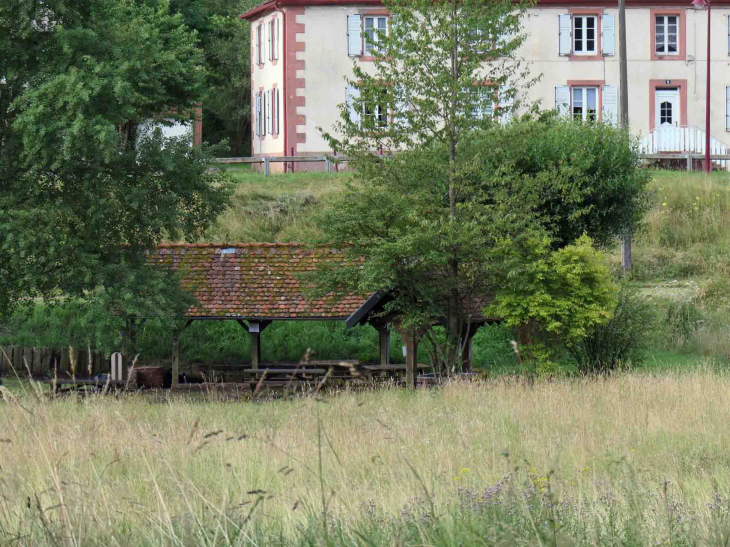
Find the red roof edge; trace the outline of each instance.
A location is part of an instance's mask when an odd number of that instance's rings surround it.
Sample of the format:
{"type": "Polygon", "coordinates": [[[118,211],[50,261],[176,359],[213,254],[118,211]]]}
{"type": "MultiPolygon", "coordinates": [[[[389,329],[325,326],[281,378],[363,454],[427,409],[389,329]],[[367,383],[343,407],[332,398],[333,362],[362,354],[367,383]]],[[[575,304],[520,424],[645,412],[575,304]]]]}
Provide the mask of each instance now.
{"type": "Polygon", "coordinates": [[[266,0],[258,5],[252,8],[240,15],[240,19],[251,19],[255,16],[260,14],[270,9],[274,9],[277,4],[276,0],[266,0]]]}
{"type": "Polygon", "coordinates": [[[240,18],[249,20],[268,11],[281,6],[314,6],[337,5],[374,5],[379,6],[383,5],[381,0],[265,0],[265,1],[240,15],[240,18]]]}
{"type": "MultiPolygon", "coordinates": [[[[337,5],[382,5],[381,0],[267,0],[242,14],[239,18],[246,19],[251,19],[269,10],[281,6],[314,6],[337,5]]],[[[537,0],[537,5],[560,7],[558,6],[614,7],[618,6],[618,0],[537,0]]],[[[686,0],[626,0],[627,7],[670,6],[685,6],[690,9],[690,3],[686,0]]],[[[716,4],[723,5],[730,4],[730,0],[715,0],[716,4]]]]}

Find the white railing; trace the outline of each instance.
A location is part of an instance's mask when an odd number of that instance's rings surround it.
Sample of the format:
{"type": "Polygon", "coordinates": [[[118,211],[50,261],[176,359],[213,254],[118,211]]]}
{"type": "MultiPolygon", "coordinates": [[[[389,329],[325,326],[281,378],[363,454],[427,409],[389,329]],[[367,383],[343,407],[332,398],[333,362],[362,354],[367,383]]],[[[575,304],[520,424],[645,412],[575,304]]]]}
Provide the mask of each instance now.
{"type": "MultiPolygon", "coordinates": [[[[705,154],[705,131],[697,127],[689,126],[675,126],[663,125],[656,128],[646,136],[642,138],[640,144],[643,153],[647,154],[668,153],[681,153],[685,152],[701,154],[705,154]]],[[[710,155],[727,155],[728,147],[720,141],[711,136],[710,141],[710,155]]],[[[728,163],[726,160],[714,160],[716,165],[726,168],[728,163]]]]}

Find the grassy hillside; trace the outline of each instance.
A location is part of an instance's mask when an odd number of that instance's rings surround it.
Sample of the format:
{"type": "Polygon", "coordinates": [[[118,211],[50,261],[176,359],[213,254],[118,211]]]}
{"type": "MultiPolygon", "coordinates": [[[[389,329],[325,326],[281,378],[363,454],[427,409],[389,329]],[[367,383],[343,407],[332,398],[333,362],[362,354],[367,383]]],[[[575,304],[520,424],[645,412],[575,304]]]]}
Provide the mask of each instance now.
{"type": "MultiPolygon", "coordinates": [[[[656,324],[648,327],[655,331],[655,352],[647,366],[662,367],[684,364],[700,356],[719,357],[726,361],[730,355],[730,173],[716,173],[711,176],[673,172],[655,172],[652,187],[652,208],[641,231],[635,235],[633,281],[657,306],[656,324]]],[[[352,174],[300,173],[267,177],[245,168],[232,168],[237,184],[231,206],[207,233],[207,240],[214,242],[251,241],[306,241],[319,233],[312,214],[324,207],[328,207],[352,174]]],[[[323,323],[277,322],[263,335],[263,360],[268,361],[297,360],[309,348],[316,350],[321,358],[354,358],[374,361],[377,356],[377,332],[368,326],[347,331],[342,324],[323,323]]],[[[85,346],[84,332],[79,332],[66,312],[38,307],[29,316],[19,313],[0,330],[0,345],[20,345],[61,348],[70,344],[85,346]]],[[[194,323],[181,338],[182,359],[190,361],[248,362],[250,353],[248,337],[236,323],[194,323]]],[[[498,326],[480,330],[474,341],[474,365],[496,374],[517,369],[510,345],[513,333],[498,326]]],[[[172,336],[150,320],[138,337],[143,359],[155,360],[169,358],[172,336]]],[[[401,339],[395,334],[392,339],[391,355],[395,363],[402,361],[401,339]]],[[[618,247],[609,250],[609,258],[618,270],[618,247]]]]}
{"type": "Polygon", "coordinates": [[[311,220],[312,212],[326,205],[330,199],[341,191],[350,174],[298,173],[266,177],[247,168],[228,168],[233,175],[237,183],[230,208],[222,215],[206,235],[207,240],[213,242],[242,242],[305,241],[309,238],[319,234],[316,224],[311,220]]]}

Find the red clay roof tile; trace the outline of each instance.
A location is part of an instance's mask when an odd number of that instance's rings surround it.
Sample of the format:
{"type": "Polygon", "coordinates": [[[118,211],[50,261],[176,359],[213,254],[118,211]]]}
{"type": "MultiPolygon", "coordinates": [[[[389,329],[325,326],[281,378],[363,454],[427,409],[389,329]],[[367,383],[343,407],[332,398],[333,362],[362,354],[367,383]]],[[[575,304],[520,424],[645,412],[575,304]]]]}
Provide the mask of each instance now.
{"type": "Polygon", "coordinates": [[[148,257],[149,263],[184,271],[183,286],[192,289],[201,306],[190,308],[188,316],[232,317],[243,317],[271,319],[308,318],[347,318],[365,302],[366,298],[353,295],[347,295],[338,299],[332,295],[312,302],[307,301],[301,291],[298,274],[316,269],[314,265],[320,262],[344,263],[346,259],[342,251],[328,246],[310,247],[294,243],[239,243],[217,244],[202,243],[198,244],[162,244],[148,257]]]}

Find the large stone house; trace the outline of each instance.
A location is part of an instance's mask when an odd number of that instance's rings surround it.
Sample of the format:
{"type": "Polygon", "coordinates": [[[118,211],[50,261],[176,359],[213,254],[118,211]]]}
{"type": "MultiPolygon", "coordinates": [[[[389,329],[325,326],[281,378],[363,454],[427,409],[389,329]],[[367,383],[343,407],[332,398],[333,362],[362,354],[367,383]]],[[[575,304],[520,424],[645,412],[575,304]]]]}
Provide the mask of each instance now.
{"type": "MultiPolygon", "coordinates": [[[[253,155],[258,157],[291,155],[316,156],[330,152],[317,127],[331,129],[341,115],[338,108],[352,91],[346,87],[345,76],[351,74],[353,59],[366,67],[373,62],[368,41],[372,28],[388,30],[388,13],[378,0],[267,0],[240,16],[251,22],[253,155]]],[[[693,10],[689,0],[627,0],[629,111],[632,132],[642,136],[646,151],[704,151],[706,76],[707,10],[693,10]]],[[[616,3],[599,0],[540,0],[523,21],[527,40],[516,53],[528,62],[532,76],[542,75],[540,82],[529,90],[528,101],[540,100],[543,108],[556,108],[582,119],[618,119],[619,66],[618,49],[618,11],[616,3]]],[[[725,144],[730,143],[730,0],[714,0],[711,19],[712,53],[711,133],[714,153],[728,153],[725,144]]]]}

